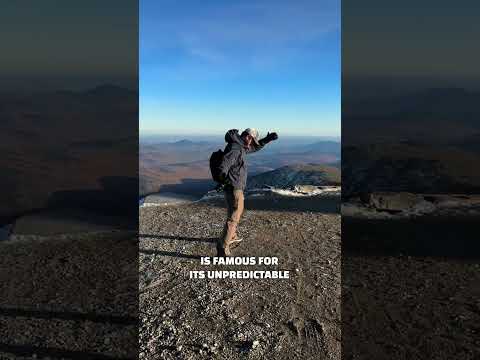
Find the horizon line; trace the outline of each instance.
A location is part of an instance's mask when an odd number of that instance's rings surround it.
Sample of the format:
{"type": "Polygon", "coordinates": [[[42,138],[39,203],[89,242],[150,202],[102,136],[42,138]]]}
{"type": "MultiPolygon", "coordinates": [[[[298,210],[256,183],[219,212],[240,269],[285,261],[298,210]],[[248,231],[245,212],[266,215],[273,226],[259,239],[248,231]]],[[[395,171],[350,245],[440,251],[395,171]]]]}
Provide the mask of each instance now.
{"type": "MultiPolygon", "coordinates": [[[[166,133],[162,132],[145,130],[139,130],[139,137],[144,136],[224,136],[226,130],[217,132],[205,133],[199,133],[191,132],[193,133],[177,132],[170,132],[166,133]]],[[[288,133],[284,133],[283,131],[282,136],[295,137],[320,137],[337,138],[341,138],[341,134],[318,134],[288,133]]]]}

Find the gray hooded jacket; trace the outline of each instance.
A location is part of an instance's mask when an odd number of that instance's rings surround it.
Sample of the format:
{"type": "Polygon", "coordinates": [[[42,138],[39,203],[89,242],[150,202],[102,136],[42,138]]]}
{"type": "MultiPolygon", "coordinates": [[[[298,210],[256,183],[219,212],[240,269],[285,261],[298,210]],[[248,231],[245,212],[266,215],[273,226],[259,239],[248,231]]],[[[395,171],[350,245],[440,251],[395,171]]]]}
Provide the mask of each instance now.
{"type": "Polygon", "coordinates": [[[255,152],[263,148],[263,145],[254,145],[250,148],[246,148],[244,143],[237,129],[231,129],[225,135],[225,140],[227,145],[224,151],[224,155],[223,160],[220,166],[220,170],[227,180],[227,183],[231,184],[234,189],[239,189],[243,190],[246,188],[247,176],[247,165],[245,159],[246,154],[255,152]]]}

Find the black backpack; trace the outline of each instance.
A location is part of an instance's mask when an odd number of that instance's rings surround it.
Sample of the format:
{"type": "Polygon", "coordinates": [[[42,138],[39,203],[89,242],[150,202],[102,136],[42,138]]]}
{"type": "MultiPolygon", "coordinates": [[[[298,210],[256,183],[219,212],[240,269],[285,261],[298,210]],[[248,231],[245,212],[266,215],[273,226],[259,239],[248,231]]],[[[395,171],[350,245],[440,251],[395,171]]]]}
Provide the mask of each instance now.
{"type": "Polygon", "coordinates": [[[213,152],[210,158],[210,169],[212,177],[214,181],[220,184],[222,184],[222,182],[220,178],[221,173],[220,168],[220,166],[223,160],[224,155],[224,151],[220,149],[217,151],[213,152]]]}

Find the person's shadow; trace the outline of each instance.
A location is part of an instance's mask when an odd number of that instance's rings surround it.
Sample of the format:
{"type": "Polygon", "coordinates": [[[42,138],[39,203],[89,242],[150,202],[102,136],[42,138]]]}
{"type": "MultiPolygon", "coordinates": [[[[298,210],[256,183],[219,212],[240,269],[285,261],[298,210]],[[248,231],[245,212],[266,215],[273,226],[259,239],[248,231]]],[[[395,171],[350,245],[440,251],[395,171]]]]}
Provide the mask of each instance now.
{"type": "MultiPolygon", "coordinates": [[[[160,240],[160,241],[177,240],[195,242],[201,242],[206,243],[215,244],[218,238],[214,237],[201,238],[199,237],[188,237],[167,235],[155,234],[139,234],[139,238],[144,238],[160,240]]],[[[191,259],[199,260],[202,256],[198,255],[194,255],[177,252],[173,252],[156,250],[144,249],[140,248],[139,252],[143,254],[164,256],[191,259]]]]}
{"type": "Polygon", "coordinates": [[[120,229],[125,229],[134,230],[138,229],[138,178],[122,176],[109,176],[100,178],[98,181],[101,187],[98,189],[93,189],[89,188],[57,191],[51,194],[47,204],[46,209],[66,210],[75,210],[79,213],[88,214],[89,220],[93,224],[110,225],[120,229]]]}

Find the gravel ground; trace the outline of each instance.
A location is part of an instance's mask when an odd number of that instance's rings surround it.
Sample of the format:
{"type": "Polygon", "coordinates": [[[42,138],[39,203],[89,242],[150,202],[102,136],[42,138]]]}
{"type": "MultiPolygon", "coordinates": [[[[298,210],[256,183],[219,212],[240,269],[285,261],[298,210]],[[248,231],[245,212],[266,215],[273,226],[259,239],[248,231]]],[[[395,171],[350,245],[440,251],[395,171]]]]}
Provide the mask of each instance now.
{"type": "Polygon", "coordinates": [[[469,360],[480,359],[480,275],[478,231],[478,219],[467,214],[461,217],[424,216],[413,219],[354,219],[343,216],[342,249],[342,355],[347,359],[462,359],[469,360]]]}
{"type": "Polygon", "coordinates": [[[0,359],[135,359],[138,355],[138,317],[137,238],[134,232],[110,231],[101,233],[38,236],[30,235],[17,236],[15,241],[4,241],[0,243],[0,359]]]}
{"type": "Polygon", "coordinates": [[[342,344],[342,354],[345,359],[460,359],[471,360],[480,359],[480,286],[480,266],[477,261],[429,257],[391,256],[360,256],[344,254],[342,262],[342,335],[344,340],[342,344]]]}
{"type": "Polygon", "coordinates": [[[217,204],[202,203],[140,208],[140,359],[340,359],[341,328],[340,323],[340,214],[334,212],[329,198],[328,212],[323,212],[321,203],[311,211],[288,211],[288,207],[278,203],[280,210],[274,210],[275,206],[252,206],[247,201],[247,208],[240,225],[239,232],[244,241],[233,249],[234,256],[277,256],[279,262],[278,266],[268,266],[269,270],[289,270],[290,279],[189,279],[189,270],[259,270],[268,268],[260,266],[206,266],[200,264],[200,256],[215,256],[215,242],[222,230],[225,217],[225,209],[217,204]]]}

